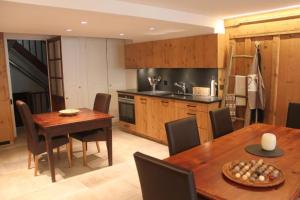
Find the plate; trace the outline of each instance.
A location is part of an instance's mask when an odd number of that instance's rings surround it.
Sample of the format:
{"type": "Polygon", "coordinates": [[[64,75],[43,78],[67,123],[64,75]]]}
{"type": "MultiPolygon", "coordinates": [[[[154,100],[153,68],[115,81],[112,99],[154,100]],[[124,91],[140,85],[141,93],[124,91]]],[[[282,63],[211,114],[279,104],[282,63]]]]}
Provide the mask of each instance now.
{"type": "MultiPolygon", "coordinates": [[[[265,179],[264,181],[259,180],[258,178],[252,181],[249,177],[246,181],[242,178],[242,174],[240,178],[235,177],[236,172],[232,169],[240,163],[243,162],[245,163],[245,165],[251,164],[251,161],[232,161],[227,163],[223,165],[222,171],[225,177],[226,177],[232,181],[241,185],[253,187],[257,187],[261,188],[272,187],[279,185],[285,181],[285,177],[283,172],[277,167],[271,164],[268,164],[263,162],[260,166],[265,165],[267,165],[267,170],[270,166],[271,167],[275,168],[268,175],[264,175],[265,179]],[[271,174],[274,170],[278,170],[278,172],[279,172],[277,177],[273,179],[269,179],[271,174]]],[[[244,173],[240,173],[245,175],[248,171],[251,175],[250,178],[254,172],[250,172],[250,169],[255,165],[251,165],[249,169],[244,173]]],[[[242,166],[241,169],[243,168],[242,166]]],[[[255,172],[257,171],[256,169],[255,172]]]]}
{"type": "Polygon", "coordinates": [[[62,115],[66,116],[70,116],[78,114],[80,111],[81,110],[75,109],[64,109],[66,110],[61,110],[58,112],[62,115]]]}

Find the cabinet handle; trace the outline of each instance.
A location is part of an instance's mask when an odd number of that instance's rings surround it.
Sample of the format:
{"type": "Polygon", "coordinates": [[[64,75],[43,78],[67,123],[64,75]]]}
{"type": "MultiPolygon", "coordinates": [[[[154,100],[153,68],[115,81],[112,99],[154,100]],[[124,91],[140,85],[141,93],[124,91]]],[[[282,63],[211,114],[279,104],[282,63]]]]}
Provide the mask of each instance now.
{"type": "Polygon", "coordinates": [[[192,113],[187,113],[187,115],[196,116],[196,114],[192,113]]]}
{"type": "Polygon", "coordinates": [[[168,104],[170,102],[166,101],[163,101],[163,100],[160,102],[168,104]]]}
{"type": "Polygon", "coordinates": [[[142,98],[139,99],[142,101],[146,101],[148,99],[142,98]]]}
{"type": "Polygon", "coordinates": [[[196,105],[187,105],[187,107],[196,107],[196,105]]]}

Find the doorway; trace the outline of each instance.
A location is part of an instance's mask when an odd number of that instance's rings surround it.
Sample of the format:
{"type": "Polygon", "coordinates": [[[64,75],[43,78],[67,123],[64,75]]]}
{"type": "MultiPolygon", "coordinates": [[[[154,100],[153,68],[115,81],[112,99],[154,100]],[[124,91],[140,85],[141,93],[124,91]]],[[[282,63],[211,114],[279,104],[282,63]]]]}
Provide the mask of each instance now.
{"type": "Polygon", "coordinates": [[[45,40],[34,40],[20,39],[16,40],[12,39],[7,39],[8,56],[11,84],[11,89],[14,111],[15,120],[15,124],[17,128],[23,126],[23,124],[18,111],[16,107],[16,100],[21,100],[27,103],[33,114],[48,112],[52,109],[50,107],[49,80],[48,76],[47,55],[47,46],[45,40]]]}

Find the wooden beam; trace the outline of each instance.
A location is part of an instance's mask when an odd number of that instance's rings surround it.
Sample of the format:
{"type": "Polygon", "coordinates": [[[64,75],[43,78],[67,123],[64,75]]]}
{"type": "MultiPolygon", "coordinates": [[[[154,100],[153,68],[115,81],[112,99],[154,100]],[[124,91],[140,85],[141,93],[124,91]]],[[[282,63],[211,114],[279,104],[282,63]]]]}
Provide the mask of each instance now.
{"type": "Polygon", "coordinates": [[[241,39],[251,37],[249,38],[258,37],[263,37],[270,36],[283,35],[296,34],[300,33],[300,28],[299,30],[289,31],[281,31],[265,33],[253,34],[239,35],[231,36],[230,39],[241,39]]]}
{"type": "Polygon", "coordinates": [[[272,75],[271,80],[272,78],[271,85],[271,95],[272,95],[270,99],[271,101],[271,106],[272,120],[272,124],[275,124],[276,116],[277,103],[278,93],[277,95],[278,83],[279,66],[280,48],[280,36],[278,35],[273,38],[272,53],[272,75]]]}
{"type": "Polygon", "coordinates": [[[271,12],[246,16],[233,18],[232,19],[228,19],[224,21],[225,28],[234,27],[242,25],[250,24],[255,23],[262,23],[272,21],[288,20],[289,19],[300,18],[300,8],[295,8],[291,9],[282,10],[271,12]]]}

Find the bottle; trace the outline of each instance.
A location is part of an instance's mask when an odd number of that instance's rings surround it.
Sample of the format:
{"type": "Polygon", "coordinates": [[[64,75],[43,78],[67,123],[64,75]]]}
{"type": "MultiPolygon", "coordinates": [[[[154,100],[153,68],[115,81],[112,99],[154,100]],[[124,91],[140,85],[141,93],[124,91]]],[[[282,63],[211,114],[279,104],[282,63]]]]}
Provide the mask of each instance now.
{"type": "Polygon", "coordinates": [[[215,97],[216,95],[216,86],[217,84],[216,79],[215,81],[213,76],[210,83],[210,96],[215,97]]]}

